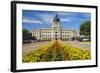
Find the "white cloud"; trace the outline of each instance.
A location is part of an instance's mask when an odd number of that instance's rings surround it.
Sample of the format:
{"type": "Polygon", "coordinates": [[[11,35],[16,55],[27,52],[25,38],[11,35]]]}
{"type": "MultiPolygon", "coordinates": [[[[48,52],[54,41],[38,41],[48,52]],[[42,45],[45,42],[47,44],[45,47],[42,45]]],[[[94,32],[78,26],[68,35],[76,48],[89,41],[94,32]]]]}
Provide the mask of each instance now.
{"type": "Polygon", "coordinates": [[[25,23],[37,23],[41,24],[42,22],[38,20],[33,19],[31,18],[23,17],[22,22],[25,23]]]}
{"type": "Polygon", "coordinates": [[[40,14],[41,19],[42,17],[43,22],[47,23],[47,24],[52,22],[52,21],[54,17],[54,15],[45,13],[46,14],[40,14]]]}
{"type": "MultiPolygon", "coordinates": [[[[49,24],[53,22],[53,19],[56,14],[57,13],[53,14],[43,13],[45,14],[40,14],[41,19],[42,17],[43,23],[44,21],[47,25],[49,22],[49,24]]],[[[61,20],[59,21],[66,22],[70,22],[72,21],[68,18],[63,17],[59,19],[61,20]]],[[[61,13],[63,15],[66,13],[61,13]]],[[[57,12],[58,16],[60,15],[58,14],[57,12]]]]}
{"type": "Polygon", "coordinates": [[[63,22],[71,22],[71,20],[67,18],[66,18],[59,19],[63,22]]]}
{"type": "Polygon", "coordinates": [[[66,16],[73,15],[76,13],[68,12],[58,12],[57,14],[62,16],[66,16]]]}

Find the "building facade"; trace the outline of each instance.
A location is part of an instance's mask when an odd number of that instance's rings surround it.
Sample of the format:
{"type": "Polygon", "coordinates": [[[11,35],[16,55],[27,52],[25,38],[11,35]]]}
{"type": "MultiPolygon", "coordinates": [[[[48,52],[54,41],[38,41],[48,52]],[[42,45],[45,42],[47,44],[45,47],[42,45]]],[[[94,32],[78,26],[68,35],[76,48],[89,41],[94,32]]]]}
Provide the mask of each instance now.
{"type": "Polygon", "coordinates": [[[74,30],[69,29],[65,28],[61,28],[60,25],[60,20],[57,15],[56,15],[53,20],[52,28],[48,28],[36,29],[38,30],[34,29],[32,31],[32,36],[36,38],[38,40],[66,40],[77,36],[77,32],[74,30]]]}

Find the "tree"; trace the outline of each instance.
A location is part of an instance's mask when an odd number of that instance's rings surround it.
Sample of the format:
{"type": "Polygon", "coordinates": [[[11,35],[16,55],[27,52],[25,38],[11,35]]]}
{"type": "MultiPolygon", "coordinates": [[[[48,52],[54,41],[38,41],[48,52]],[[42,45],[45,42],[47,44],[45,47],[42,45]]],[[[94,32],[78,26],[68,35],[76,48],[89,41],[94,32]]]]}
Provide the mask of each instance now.
{"type": "Polygon", "coordinates": [[[28,40],[32,38],[32,34],[26,29],[23,29],[23,40],[28,40]]]}
{"type": "Polygon", "coordinates": [[[36,40],[36,37],[31,35],[33,34],[31,33],[26,29],[23,29],[23,41],[26,40],[36,40]]]}
{"type": "Polygon", "coordinates": [[[28,39],[28,35],[29,31],[25,29],[23,29],[23,40],[27,40],[28,39]]]}
{"type": "Polygon", "coordinates": [[[85,21],[87,22],[82,23],[80,27],[80,35],[90,36],[91,34],[91,22],[89,21],[85,21]]]}

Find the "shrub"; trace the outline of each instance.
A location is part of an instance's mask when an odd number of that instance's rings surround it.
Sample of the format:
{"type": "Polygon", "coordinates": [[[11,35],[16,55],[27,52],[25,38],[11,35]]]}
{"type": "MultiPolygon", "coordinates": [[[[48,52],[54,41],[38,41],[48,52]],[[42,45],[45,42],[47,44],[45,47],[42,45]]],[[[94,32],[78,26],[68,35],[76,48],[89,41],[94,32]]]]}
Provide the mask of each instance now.
{"type": "Polygon", "coordinates": [[[76,40],[80,41],[81,43],[83,38],[81,37],[76,37],[76,40]]]}

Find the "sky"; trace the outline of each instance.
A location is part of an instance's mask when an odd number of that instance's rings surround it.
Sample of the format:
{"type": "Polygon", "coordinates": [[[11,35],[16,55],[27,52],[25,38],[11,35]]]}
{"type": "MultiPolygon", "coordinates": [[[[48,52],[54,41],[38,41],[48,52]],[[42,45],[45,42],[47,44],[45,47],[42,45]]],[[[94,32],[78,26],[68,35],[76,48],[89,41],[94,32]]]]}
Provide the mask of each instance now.
{"type": "Polygon", "coordinates": [[[22,28],[25,29],[29,30],[30,32],[34,29],[47,28],[51,28],[52,27],[53,19],[55,16],[57,14],[60,20],[60,27],[69,29],[73,29],[79,31],[79,28],[82,23],[86,21],[91,20],[91,14],[89,13],[84,13],[80,12],[82,13],[76,12],[60,12],[56,11],[58,12],[52,11],[43,11],[29,10],[23,10],[22,13],[22,28]]]}

